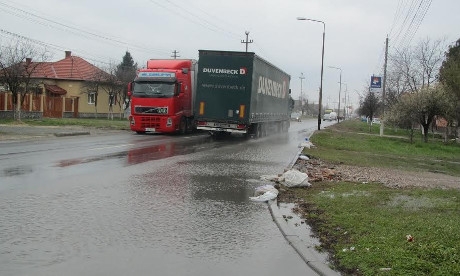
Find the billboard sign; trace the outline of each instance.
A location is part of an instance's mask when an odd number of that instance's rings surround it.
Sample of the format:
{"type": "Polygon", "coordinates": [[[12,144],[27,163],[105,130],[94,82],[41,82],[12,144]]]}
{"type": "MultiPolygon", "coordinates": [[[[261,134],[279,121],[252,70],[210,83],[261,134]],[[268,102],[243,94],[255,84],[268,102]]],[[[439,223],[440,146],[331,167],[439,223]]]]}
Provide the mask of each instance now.
{"type": "Polygon", "coordinates": [[[370,88],[370,92],[382,92],[382,77],[377,76],[373,76],[371,77],[370,88]]]}
{"type": "Polygon", "coordinates": [[[381,77],[373,76],[371,78],[371,88],[382,88],[382,83],[381,79],[382,79],[381,77]]]}

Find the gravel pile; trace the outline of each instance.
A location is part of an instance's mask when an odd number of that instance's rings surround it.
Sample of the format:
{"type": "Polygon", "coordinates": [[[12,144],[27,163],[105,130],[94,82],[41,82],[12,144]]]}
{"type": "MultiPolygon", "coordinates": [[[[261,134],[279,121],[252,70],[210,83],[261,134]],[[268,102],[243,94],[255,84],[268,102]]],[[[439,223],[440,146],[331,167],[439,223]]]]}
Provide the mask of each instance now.
{"type": "Polygon", "coordinates": [[[451,188],[460,189],[460,177],[451,176],[440,173],[426,172],[416,172],[404,171],[395,169],[353,166],[328,163],[318,159],[314,159],[306,160],[298,159],[292,168],[308,174],[310,183],[321,181],[335,181],[366,182],[374,182],[381,183],[390,187],[408,187],[445,188],[451,188]]]}

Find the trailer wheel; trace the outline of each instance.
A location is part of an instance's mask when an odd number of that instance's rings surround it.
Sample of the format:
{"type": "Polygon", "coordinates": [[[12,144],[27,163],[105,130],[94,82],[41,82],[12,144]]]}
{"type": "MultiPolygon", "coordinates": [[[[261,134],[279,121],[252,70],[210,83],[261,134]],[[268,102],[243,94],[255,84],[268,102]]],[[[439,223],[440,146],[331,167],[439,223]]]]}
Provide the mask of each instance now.
{"type": "Polygon", "coordinates": [[[268,125],[264,123],[264,125],[263,123],[261,127],[262,131],[262,137],[266,137],[267,135],[267,131],[268,125]]]}
{"type": "Polygon", "coordinates": [[[262,136],[262,132],[263,134],[262,129],[262,124],[259,123],[258,125],[257,123],[255,137],[257,138],[261,138],[262,136]]]}

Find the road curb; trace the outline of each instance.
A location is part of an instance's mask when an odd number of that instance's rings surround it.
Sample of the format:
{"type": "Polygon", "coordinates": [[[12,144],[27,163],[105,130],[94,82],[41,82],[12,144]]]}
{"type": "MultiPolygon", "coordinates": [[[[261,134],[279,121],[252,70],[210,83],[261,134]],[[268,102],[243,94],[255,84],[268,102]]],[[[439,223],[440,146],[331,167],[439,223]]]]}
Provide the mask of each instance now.
{"type": "Polygon", "coordinates": [[[330,268],[325,258],[324,254],[319,253],[315,248],[317,244],[314,240],[308,236],[304,238],[300,237],[295,228],[300,226],[295,226],[295,224],[305,226],[297,221],[286,218],[286,215],[281,214],[281,208],[279,208],[276,200],[266,202],[273,220],[286,240],[308,266],[319,275],[329,276],[336,275],[340,275],[340,273],[330,268]]]}
{"type": "MultiPolygon", "coordinates": [[[[323,253],[323,255],[314,248],[318,244],[308,235],[304,238],[300,237],[296,228],[303,225],[299,217],[288,219],[287,216],[282,214],[276,199],[267,202],[268,207],[273,220],[286,240],[308,266],[319,275],[330,276],[335,275],[339,275],[341,274],[330,267],[323,253]]],[[[291,169],[303,151],[304,147],[299,146],[299,150],[288,165],[287,169],[291,169]]],[[[291,209],[288,213],[292,213],[291,209]]]]}
{"type": "Polygon", "coordinates": [[[59,137],[71,136],[86,135],[90,135],[90,132],[88,131],[78,131],[74,132],[62,132],[54,133],[54,136],[59,137]]]}

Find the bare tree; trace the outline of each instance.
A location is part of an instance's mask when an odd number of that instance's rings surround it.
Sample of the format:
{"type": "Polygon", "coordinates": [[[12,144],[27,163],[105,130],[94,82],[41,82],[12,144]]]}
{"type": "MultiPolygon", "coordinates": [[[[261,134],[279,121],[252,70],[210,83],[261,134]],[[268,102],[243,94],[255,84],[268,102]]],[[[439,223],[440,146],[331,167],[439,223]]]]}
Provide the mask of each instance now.
{"type": "MultiPolygon", "coordinates": [[[[124,88],[123,82],[116,76],[117,66],[111,64],[106,70],[108,73],[104,81],[101,86],[104,91],[108,94],[108,98],[109,102],[108,101],[109,109],[108,118],[113,120],[113,108],[117,103],[121,110],[122,104],[122,92],[124,88]]],[[[123,113],[121,112],[119,117],[121,118],[123,113]]]]}
{"type": "Polygon", "coordinates": [[[0,83],[7,87],[7,88],[12,94],[13,102],[14,118],[21,121],[21,108],[24,101],[25,97],[30,91],[31,87],[35,87],[39,84],[33,81],[32,76],[37,69],[49,56],[47,51],[33,46],[29,41],[17,39],[4,46],[0,44],[0,83]]]}
{"type": "Polygon", "coordinates": [[[395,54],[390,56],[390,74],[394,76],[394,80],[398,80],[396,84],[401,88],[405,89],[402,93],[409,91],[413,93],[418,92],[422,89],[431,85],[437,81],[437,74],[444,58],[444,49],[445,39],[432,41],[431,39],[427,38],[422,40],[413,48],[406,48],[402,50],[396,50],[395,54]]]}
{"type": "Polygon", "coordinates": [[[89,98],[93,101],[95,109],[95,117],[97,117],[98,111],[97,106],[99,93],[107,83],[110,78],[110,74],[109,74],[102,70],[98,70],[93,74],[91,79],[85,81],[81,88],[81,93],[86,94],[87,94],[89,98]]]}

